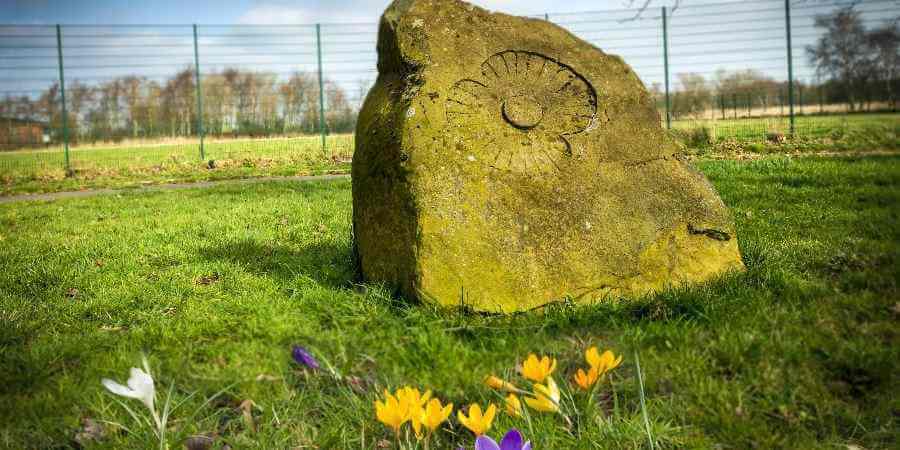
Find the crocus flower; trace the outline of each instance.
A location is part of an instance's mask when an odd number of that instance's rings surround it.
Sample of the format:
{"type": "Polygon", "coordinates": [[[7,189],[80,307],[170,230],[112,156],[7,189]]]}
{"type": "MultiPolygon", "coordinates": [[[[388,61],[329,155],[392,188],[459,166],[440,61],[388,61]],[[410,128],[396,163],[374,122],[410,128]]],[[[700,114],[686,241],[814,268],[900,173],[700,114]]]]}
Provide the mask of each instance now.
{"type": "Polygon", "coordinates": [[[534,384],[534,397],[525,397],[526,404],[537,411],[548,412],[559,412],[560,391],[552,377],[547,377],[547,385],[539,384],[534,384]]]}
{"type": "Polygon", "coordinates": [[[533,353],[527,357],[522,366],[522,373],[525,378],[538,383],[543,383],[546,378],[556,369],[556,360],[545,356],[540,359],[533,353]]]}
{"type": "Polygon", "coordinates": [[[505,410],[507,414],[513,417],[521,417],[522,413],[522,406],[520,401],[518,397],[514,394],[510,393],[505,400],[505,410]]]}
{"type": "Polygon", "coordinates": [[[430,390],[428,390],[423,394],[416,388],[408,386],[396,390],[396,396],[400,402],[408,405],[410,413],[418,409],[422,409],[430,398],[432,394],[430,390]]]}
{"type": "Polygon", "coordinates": [[[397,396],[393,395],[386,389],[384,393],[385,398],[383,402],[376,400],[375,404],[376,412],[376,418],[394,431],[395,435],[399,436],[400,428],[409,418],[410,412],[409,403],[399,400],[397,396]]]}
{"type": "Polygon", "coordinates": [[[578,369],[574,376],[574,380],[579,387],[583,390],[589,390],[596,382],[599,378],[600,373],[598,371],[597,367],[590,367],[586,374],[583,369],[578,369]]]}
{"type": "Polygon", "coordinates": [[[295,362],[299,364],[307,367],[313,369],[319,369],[319,364],[315,357],[307,350],[305,348],[298,345],[294,345],[292,349],[292,356],[295,362]]]}
{"type": "Polygon", "coordinates": [[[434,432],[443,422],[447,420],[452,411],[453,407],[452,403],[442,407],[441,401],[436,398],[432,398],[424,408],[418,408],[411,413],[412,424],[417,438],[421,438],[421,429],[423,425],[428,430],[429,434],[434,432]]]}
{"type": "Polygon", "coordinates": [[[513,428],[508,431],[499,444],[488,436],[483,435],[476,437],[475,450],[531,450],[531,443],[528,441],[523,443],[523,438],[521,434],[517,429],[513,428]]]}
{"type": "Polygon", "coordinates": [[[607,372],[619,366],[622,361],[622,355],[616,358],[612,351],[607,350],[600,354],[596,347],[590,347],[585,353],[585,359],[591,367],[597,369],[599,376],[603,376],[607,372]]]}
{"type": "Polygon", "coordinates": [[[519,389],[514,385],[493,375],[491,375],[485,378],[484,383],[489,387],[497,390],[506,391],[518,391],[519,389]]]}
{"type": "Polygon", "coordinates": [[[101,380],[102,385],[108,390],[114,394],[121,396],[140,400],[148,409],[152,414],[158,428],[161,427],[161,422],[154,405],[156,392],[153,377],[149,374],[149,370],[145,359],[144,363],[146,371],[134,367],[130,369],[130,376],[127,382],[127,387],[115,381],[105,378],[101,380]]]}
{"type": "Polygon", "coordinates": [[[480,406],[474,403],[470,405],[468,410],[469,416],[465,416],[462,411],[458,411],[458,417],[459,422],[471,431],[477,436],[483,435],[491,427],[497,408],[493,403],[489,404],[483,415],[480,406]]]}

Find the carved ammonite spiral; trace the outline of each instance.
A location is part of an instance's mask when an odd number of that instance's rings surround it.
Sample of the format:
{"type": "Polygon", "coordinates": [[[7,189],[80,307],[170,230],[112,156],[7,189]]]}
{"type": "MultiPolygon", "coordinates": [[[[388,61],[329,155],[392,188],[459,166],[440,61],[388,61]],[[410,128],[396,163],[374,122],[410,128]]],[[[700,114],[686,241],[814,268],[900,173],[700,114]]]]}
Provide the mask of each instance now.
{"type": "Polygon", "coordinates": [[[477,159],[493,168],[518,172],[545,173],[559,166],[560,158],[571,157],[573,150],[568,137],[587,130],[595,119],[597,108],[597,95],[590,83],[570,67],[552,58],[529,51],[508,50],[493,55],[482,63],[480,76],[460,80],[453,85],[446,102],[447,121],[459,134],[458,144],[464,148],[469,159],[477,159]]]}

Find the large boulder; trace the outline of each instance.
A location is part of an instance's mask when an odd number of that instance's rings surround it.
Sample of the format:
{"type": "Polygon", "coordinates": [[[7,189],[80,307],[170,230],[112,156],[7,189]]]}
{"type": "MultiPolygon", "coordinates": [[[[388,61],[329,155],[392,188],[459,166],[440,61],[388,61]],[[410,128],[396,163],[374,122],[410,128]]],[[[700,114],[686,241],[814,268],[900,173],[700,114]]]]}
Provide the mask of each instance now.
{"type": "Polygon", "coordinates": [[[677,147],[661,127],[654,101],[632,69],[619,57],[607,54],[560,27],[546,21],[493,13],[456,0],[395,0],[381,18],[378,40],[378,78],[360,111],[352,170],[355,243],[364,280],[388,284],[406,297],[500,313],[525,310],[563,299],[586,303],[620,295],[638,295],[689,282],[701,281],[743,266],[729,212],[705,177],[679,158],[677,147]]]}

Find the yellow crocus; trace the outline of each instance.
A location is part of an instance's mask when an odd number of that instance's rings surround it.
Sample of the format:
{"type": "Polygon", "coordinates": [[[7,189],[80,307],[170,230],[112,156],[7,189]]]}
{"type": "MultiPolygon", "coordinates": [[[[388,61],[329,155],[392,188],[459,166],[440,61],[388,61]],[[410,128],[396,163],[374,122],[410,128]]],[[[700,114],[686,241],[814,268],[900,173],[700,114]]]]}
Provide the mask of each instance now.
{"type": "Polygon", "coordinates": [[[606,350],[601,355],[596,347],[590,347],[585,353],[585,359],[592,368],[596,368],[598,372],[598,376],[602,376],[607,372],[619,366],[622,361],[622,355],[616,357],[612,351],[606,350]]]}
{"type": "Polygon", "coordinates": [[[493,375],[489,375],[491,376],[486,377],[484,383],[489,387],[497,390],[506,391],[518,391],[519,389],[514,385],[493,375]]]}
{"type": "Polygon", "coordinates": [[[547,356],[543,356],[540,360],[536,355],[532,353],[527,357],[522,366],[522,374],[525,378],[538,383],[543,383],[546,378],[556,369],[556,359],[552,359],[547,356]]]}
{"type": "Polygon", "coordinates": [[[537,411],[548,412],[559,412],[560,391],[552,377],[548,377],[546,385],[540,384],[535,384],[533,391],[534,397],[525,397],[526,404],[537,411]]]}
{"type": "Polygon", "coordinates": [[[582,369],[578,369],[574,377],[575,383],[583,390],[589,390],[596,382],[599,378],[599,373],[596,367],[592,367],[586,372],[582,369]]]}
{"type": "Polygon", "coordinates": [[[439,399],[435,398],[430,400],[424,408],[420,408],[413,412],[412,419],[413,427],[417,438],[421,438],[421,429],[423,425],[429,432],[429,434],[434,432],[443,422],[447,420],[453,409],[453,404],[442,405],[439,399]]]}
{"type": "Polygon", "coordinates": [[[396,396],[401,403],[405,403],[409,405],[410,411],[417,408],[422,408],[431,397],[431,391],[427,390],[423,395],[418,389],[407,386],[397,390],[396,396]]]}
{"type": "Polygon", "coordinates": [[[479,404],[474,403],[469,406],[467,418],[462,411],[458,411],[457,417],[460,423],[470,430],[477,436],[482,435],[490,429],[497,409],[496,405],[491,402],[483,414],[479,404]]]}
{"type": "Polygon", "coordinates": [[[384,390],[385,401],[375,401],[376,415],[377,419],[384,424],[392,429],[397,436],[399,436],[400,428],[409,418],[409,404],[402,401],[388,391],[384,390]]]}
{"type": "Polygon", "coordinates": [[[505,400],[505,410],[507,414],[513,417],[517,417],[517,418],[522,416],[522,406],[520,401],[518,397],[514,394],[510,393],[505,400]]]}

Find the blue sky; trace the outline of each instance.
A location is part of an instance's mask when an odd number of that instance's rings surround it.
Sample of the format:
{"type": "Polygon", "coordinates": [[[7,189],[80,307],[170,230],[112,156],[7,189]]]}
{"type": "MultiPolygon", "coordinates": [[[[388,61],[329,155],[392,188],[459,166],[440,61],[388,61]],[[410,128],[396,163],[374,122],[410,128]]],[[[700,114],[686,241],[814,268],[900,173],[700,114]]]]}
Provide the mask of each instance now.
{"type": "MultiPolygon", "coordinates": [[[[89,24],[143,24],[147,23],[166,24],[200,23],[209,24],[252,23],[265,24],[282,23],[351,22],[374,21],[390,0],[147,0],[143,1],[127,0],[4,0],[10,7],[0,8],[0,23],[27,24],[66,23],[89,24]]],[[[474,4],[490,9],[516,14],[538,14],[551,10],[579,11],[626,8],[628,0],[599,1],[595,0],[568,0],[564,2],[540,0],[472,0],[474,4]]],[[[669,3],[665,0],[654,0],[654,7],[669,3]]],[[[687,0],[696,3],[709,3],[705,0],[687,0]]]]}
{"type": "MultiPolygon", "coordinates": [[[[58,23],[82,25],[62,27],[67,83],[76,79],[89,85],[128,74],[163,79],[193,64],[193,51],[190,26],[147,27],[103,27],[109,24],[199,24],[201,73],[213,73],[229,67],[270,72],[283,78],[295,71],[316,72],[314,28],[288,25],[322,23],[323,68],[327,79],[337,82],[358,100],[375,77],[375,43],[376,21],[389,0],[146,0],[142,1],[110,0],[5,0],[0,12],[0,30],[0,95],[36,95],[57,79],[55,37],[53,28],[15,26],[58,23]]],[[[787,78],[783,0],[684,0],[669,21],[670,84],[677,90],[679,73],[694,72],[712,80],[718,70],[756,69],[780,81],[787,78]]],[[[675,0],[654,0],[640,21],[623,21],[634,14],[624,9],[629,0],[598,1],[594,0],[472,0],[487,9],[522,15],[538,15],[549,10],[551,20],[608,52],[623,56],[647,85],[662,84],[664,79],[660,7],[675,0]]],[[[815,81],[815,69],[808,64],[803,48],[821,35],[812,25],[815,15],[829,12],[850,0],[792,0],[795,74],[801,81],[815,81]]],[[[858,7],[869,27],[900,14],[900,0],[863,0],[858,7]]]]}

